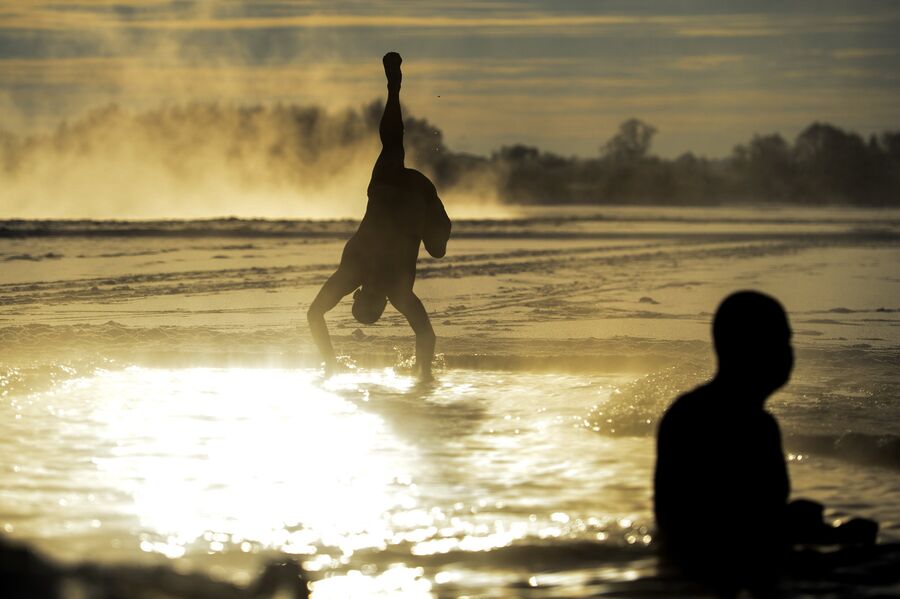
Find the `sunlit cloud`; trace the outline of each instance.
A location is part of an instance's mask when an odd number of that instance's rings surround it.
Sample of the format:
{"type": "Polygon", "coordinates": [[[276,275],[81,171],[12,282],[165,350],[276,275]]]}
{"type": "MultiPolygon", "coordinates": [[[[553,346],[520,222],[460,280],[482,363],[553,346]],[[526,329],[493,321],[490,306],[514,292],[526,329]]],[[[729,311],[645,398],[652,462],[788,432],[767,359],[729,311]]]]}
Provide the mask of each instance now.
{"type": "Polygon", "coordinates": [[[675,62],[676,68],[689,71],[703,71],[733,65],[742,62],[747,58],[741,55],[729,54],[722,54],[718,55],[699,55],[682,57],[675,62]]]}
{"type": "MultiPolygon", "coordinates": [[[[659,28],[675,35],[691,37],[749,37],[783,35],[794,33],[859,31],[867,27],[884,23],[885,15],[766,14],[762,13],[708,14],[598,14],[585,11],[572,13],[554,12],[552,3],[540,7],[535,3],[469,3],[457,6],[454,12],[427,2],[415,5],[380,2],[367,4],[352,3],[336,9],[331,4],[315,2],[285,3],[267,3],[262,10],[236,10],[234,5],[210,3],[169,5],[160,1],[119,3],[112,7],[104,2],[85,2],[68,6],[52,2],[0,3],[4,16],[3,27],[7,29],[75,29],[81,27],[176,30],[226,30],[292,28],[304,29],[315,28],[385,28],[407,30],[412,33],[428,30],[455,30],[457,34],[487,29],[493,34],[502,29],[548,30],[557,35],[600,28],[659,28]]],[[[887,16],[896,21],[900,13],[894,12],[887,16]]]]}
{"type": "Polygon", "coordinates": [[[897,49],[883,48],[841,48],[832,52],[832,56],[838,59],[864,59],[878,57],[884,57],[895,56],[899,53],[897,49]]]}

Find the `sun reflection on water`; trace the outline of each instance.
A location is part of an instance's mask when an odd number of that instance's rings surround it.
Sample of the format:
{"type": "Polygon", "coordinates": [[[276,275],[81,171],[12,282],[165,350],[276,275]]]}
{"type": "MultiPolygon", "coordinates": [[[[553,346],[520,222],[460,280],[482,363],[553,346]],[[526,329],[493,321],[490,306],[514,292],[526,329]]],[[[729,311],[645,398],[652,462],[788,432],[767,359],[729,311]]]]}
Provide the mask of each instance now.
{"type": "MultiPolygon", "coordinates": [[[[172,557],[182,556],[186,545],[202,543],[214,554],[229,545],[272,548],[291,554],[314,554],[317,546],[334,547],[345,557],[359,549],[383,547],[393,534],[390,513],[396,509],[410,510],[416,506],[415,488],[404,464],[415,459],[415,449],[392,436],[378,417],[361,411],[333,391],[359,383],[351,375],[323,383],[310,372],[199,369],[159,370],[130,368],[126,371],[107,373],[96,398],[94,418],[103,423],[103,434],[113,447],[109,455],[94,459],[97,466],[110,480],[110,485],[128,492],[145,538],[140,547],[172,557]]],[[[376,382],[402,390],[412,383],[386,372],[376,382]]]]}
{"type": "MultiPolygon", "coordinates": [[[[182,571],[199,570],[244,586],[257,576],[264,562],[293,555],[312,576],[315,598],[357,596],[431,596],[519,583],[523,573],[506,569],[511,560],[532,559],[543,565],[569,543],[594,542],[644,547],[651,537],[634,510],[647,502],[641,495],[650,451],[641,440],[598,437],[580,425],[584,413],[615,380],[591,386],[578,377],[459,371],[445,372],[437,382],[423,385],[391,369],[347,372],[326,380],[312,370],[212,368],[158,369],[133,367],[100,372],[57,385],[53,390],[20,396],[12,406],[26,424],[12,431],[28,460],[14,463],[12,485],[37,485],[28,509],[42,518],[25,516],[10,523],[23,538],[45,539],[64,556],[102,561],[169,561],[182,571]]],[[[553,578],[536,577],[540,587],[553,578]]],[[[20,503],[29,486],[14,496],[20,503]]]]}

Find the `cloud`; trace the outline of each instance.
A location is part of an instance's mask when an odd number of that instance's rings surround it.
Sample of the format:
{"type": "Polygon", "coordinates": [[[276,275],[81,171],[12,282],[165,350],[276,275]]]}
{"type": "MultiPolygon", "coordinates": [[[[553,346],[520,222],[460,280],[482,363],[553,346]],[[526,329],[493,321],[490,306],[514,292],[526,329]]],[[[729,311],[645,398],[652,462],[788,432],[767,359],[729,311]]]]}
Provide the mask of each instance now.
{"type": "MultiPolygon", "coordinates": [[[[900,107],[900,41],[895,35],[898,9],[891,3],[867,2],[854,12],[844,3],[830,1],[756,5],[699,0],[675,5],[667,2],[563,3],[545,0],[440,2],[324,1],[209,2],[119,1],[0,0],[0,83],[1,127],[20,129],[44,127],[109,102],[140,110],[186,102],[275,103],[315,103],[343,110],[384,90],[379,57],[392,47],[407,56],[405,100],[417,113],[430,115],[446,125],[448,137],[467,150],[487,151],[518,136],[563,152],[593,152],[595,144],[584,141],[589,132],[638,110],[653,123],[677,113],[694,123],[711,106],[718,118],[731,109],[729,127],[717,123],[692,136],[715,141],[717,133],[757,127],[757,107],[783,103],[776,114],[807,112],[797,124],[839,116],[843,125],[859,129],[880,118],[882,128],[900,123],[900,109],[882,107],[884,97],[900,107]],[[843,109],[808,100],[809,89],[824,97],[844,99],[843,109]],[[760,104],[742,100],[759,91],[760,104]]],[[[732,138],[693,150],[718,154],[736,141],[732,138]]]]}
{"type": "Polygon", "coordinates": [[[898,50],[889,48],[840,48],[831,52],[832,56],[837,59],[844,60],[866,59],[868,58],[898,56],[898,50]]]}
{"type": "Polygon", "coordinates": [[[429,35],[448,30],[460,35],[481,31],[492,35],[507,31],[543,31],[558,35],[588,34],[599,29],[650,29],[687,37],[765,37],[779,35],[857,31],[873,26],[883,26],[886,19],[896,21],[899,14],[873,15],[786,14],[758,12],[719,14],[715,11],[698,14],[683,14],[665,11],[665,4],[654,14],[642,13],[586,11],[577,12],[554,10],[554,4],[514,3],[473,2],[457,5],[455,11],[432,3],[402,4],[378,2],[342,4],[340,9],[324,2],[268,3],[254,11],[252,3],[221,5],[210,3],[120,2],[112,7],[104,2],[81,2],[65,5],[54,2],[7,2],[0,3],[4,29],[57,30],[146,29],[164,31],[310,29],[390,29],[413,34],[425,32],[429,35]]]}
{"type": "Polygon", "coordinates": [[[705,71],[719,68],[725,66],[730,66],[744,62],[747,58],[746,56],[733,54],[722,54],[712,55],[698,55],[682,57],[675,61],[675,68],[688,71],[705,71]]]}

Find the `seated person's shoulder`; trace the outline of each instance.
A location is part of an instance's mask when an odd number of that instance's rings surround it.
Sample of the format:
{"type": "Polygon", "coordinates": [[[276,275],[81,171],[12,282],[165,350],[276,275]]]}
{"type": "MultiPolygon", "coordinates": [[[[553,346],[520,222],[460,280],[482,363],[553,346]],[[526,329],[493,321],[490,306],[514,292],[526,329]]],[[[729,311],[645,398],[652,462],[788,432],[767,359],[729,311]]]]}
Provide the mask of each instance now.
{"type": "Polygon", "coordinates": [[[780,427],[776,418],[769,412],[765,410],[761,410],[759,415],[758,424],[761,433],[770,436],[774,436],[780,438],[781,433],[780,431],[780,427]]]}
{"type": "Polygon", "coordinates": [[[708,417],[710,410],[714,409],[713,398],[707,386],[701,386],[678,397],[667,409],[664,414],[661,425],[673,426],[675,425],[682,426],[708,417]]]}

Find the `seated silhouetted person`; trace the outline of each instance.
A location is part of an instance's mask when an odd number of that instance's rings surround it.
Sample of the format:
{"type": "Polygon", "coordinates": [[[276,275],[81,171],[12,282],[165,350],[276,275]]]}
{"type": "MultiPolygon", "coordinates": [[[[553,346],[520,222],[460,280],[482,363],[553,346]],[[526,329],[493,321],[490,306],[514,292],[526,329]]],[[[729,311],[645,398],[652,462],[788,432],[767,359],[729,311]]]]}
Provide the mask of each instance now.
{"type": "Polygon", "coordinates": [[[775,298],[752,291],[742,291],[728,296],[719,307],[713,321],[713,336],[719,369],[711,381],[678,398],[666,412],[659,424],[654,502],[659,535],[665,553],[676,565],[724,590],[769,586],[777,576],[793,544],[831,544],[874,543],[878,525],[868,520],[854,520],[836,528],[822,522],[822,505],[804,500],[789,502],[790,485],[777,421],[765,408],[766,399],[788,381],[794,363],[790,328],[785,311],[775,298]]]}

